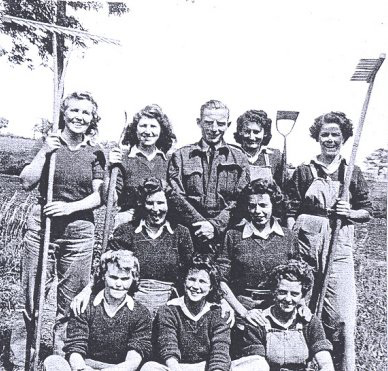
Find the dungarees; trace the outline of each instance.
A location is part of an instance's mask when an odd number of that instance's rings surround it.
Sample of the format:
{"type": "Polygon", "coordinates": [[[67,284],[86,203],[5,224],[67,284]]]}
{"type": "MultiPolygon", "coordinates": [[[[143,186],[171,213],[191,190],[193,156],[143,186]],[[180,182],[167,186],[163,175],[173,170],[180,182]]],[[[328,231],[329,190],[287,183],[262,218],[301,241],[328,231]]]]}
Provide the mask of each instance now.
{"type": "Polygon", "coordinates": [[[257,179],[264,179],[268,180],[272,182],[273,181],[272,168],[270,164],[268,152],[263,154],[264,156],[265,166],[263,167],[250,164],[249,166],[250,172],[250,178],[251,182],[257,179]]]}
{"type": "Polygon", "coordinates": [[[303,326],[301,323],[297,323],[295,329],[289,329],[285,330],[281,329],[273,329],[269,324],[265,326],[266,332],[266,359],[270,366],[270,371],[304,371],[306,367],[306,363],[309,356],[309,352],[307,344],[303,334],[303,326]]]}
{"type": "MultiPolygon", "coordinates": [[[[349,371],[355,371],[355,344],[354,340],[356,320],[356,301],[355,278],[353,258],[353,249],[354,227],[350,222],[344,221],[339,233],[337,247],[329,279],[327,292],[324,301],[322,319],[328,339],[333,342],[333,358],[338,370],[349,371]]],[[[315,266],[318,272],[322,272],[325,266],[332,230],[332,226],[326,212],[333,206],[338,196],[340,181],[334,181],[327,177],[326,179],[318,177],[316,168],[310,163],[310,168],[314,179],[305,195],[305,201],[315,210],[318,215],[302,214],[298,216],[294,228],[297,233],[301,257],[315,266]]]]}

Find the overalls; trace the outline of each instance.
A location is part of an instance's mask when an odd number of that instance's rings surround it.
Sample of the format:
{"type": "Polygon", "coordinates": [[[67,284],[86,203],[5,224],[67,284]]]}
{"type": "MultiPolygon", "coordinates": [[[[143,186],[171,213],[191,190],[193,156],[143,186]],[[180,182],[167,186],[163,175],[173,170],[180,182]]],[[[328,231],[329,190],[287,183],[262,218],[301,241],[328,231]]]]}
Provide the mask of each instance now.
{"type": "Polygon", "coordinates": [[[264,157],[265,165],[264,167],[251,164],[249,165],[250,173],[250,177],[251,181],[253,181],[257,179],[265,179],[272,182],[273,180],[272,168],[270,164],[269,157],[268,153],[263,153],[264,157]]]}
{"type": "MultiPolygon", "coordinates": [[[[356,320],[356,300],[355,279],[353,257],[353,249],[354,227],[350,221],[343,221],[342,226],[339,232],[337,247],[328,283],[328,287],[324,302],[322,319],[328,338],[332,341],[334,349],[333,354],[334,362],[339,366],[338,370],[349,371],[355,371],[355,344],[354,340],[356,320]]],[[[317,171],[314,165],[310,163],[310,169],[314,179],[307,191],[302,209],[309,209],[311,213],[298,215],[294,228],[297,233],[300,252],[303,259],[314,265],[318,273],[322,273],[325,266],[333,227],[328,215],[337,198],[341,182],[331,180],[329,176],[325,178],[318,177],[317,171]]]]}
{"type": "Polygon", "coordinates": [[[270,366],[270,371],[303,371],[306,369],[306,365],[309,355],[309,351],[303,332],[303,326],[301,323],[297,323],[295,329],[273,329],[268,323],[265,327],[266,331],[266,359],[270,366]]]}

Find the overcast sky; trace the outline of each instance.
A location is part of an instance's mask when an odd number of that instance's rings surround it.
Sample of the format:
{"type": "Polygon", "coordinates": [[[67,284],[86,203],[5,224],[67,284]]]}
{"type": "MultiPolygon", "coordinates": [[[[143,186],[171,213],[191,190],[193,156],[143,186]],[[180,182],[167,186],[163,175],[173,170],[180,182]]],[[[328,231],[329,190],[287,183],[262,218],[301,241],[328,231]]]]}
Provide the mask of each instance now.
{"type": "MultiPolygon", "coordinates": [[[[308,129],[315,117],[332,110],[344,111],[357,126],[368,84],[361,82],[349,82],[359,58],[375,58],[388,50],[388,1],[315,1],[199,0],[132,0],[127,2],[131,12],[122,17],[107,17],[104,11],[97,13],[77,12],[79,18],[91,32],[119,39],[121,47],[99,44],[81,52],[76,50],[71,55],[66,75],[65,92],[69,93],[75,90],[90,90],[100,105],[100,139],[118,140],[123,124],[125,110],[130,117],[147,104],[158,103],[172,121],[180,146],[198,140],[201,135],[196,123],[201,104],[210,99],[218,99],[227,104],[231,112],[232,125],[227,134],[227,140],[232,141],[236,118],[247,109],[264,109],[273,120],[273,138],[270,146],[282,149],[282,137],[276,132],[275,121],[277,109],[301,111],[294,130],[289,137],[289,160],[295,164],[306,161],[319,151],[318,145],[308,136],[308,129]]],[[[32,126],[42,117],[51,117],[52,105],[52,71],[41,67],[31,71],[23,67],[11,67],[3,56],[0,60],[0,115],[10,119],[9,131],[32,137],[32,126]]],[[[376,78],[358,157],[358,163],[373,150],[387,145],[388,109],[388,62],[385,62],[376,78]]],[[[349,155],[352,143],[352,139],[345,147],[344,155],[349,155]]]]}

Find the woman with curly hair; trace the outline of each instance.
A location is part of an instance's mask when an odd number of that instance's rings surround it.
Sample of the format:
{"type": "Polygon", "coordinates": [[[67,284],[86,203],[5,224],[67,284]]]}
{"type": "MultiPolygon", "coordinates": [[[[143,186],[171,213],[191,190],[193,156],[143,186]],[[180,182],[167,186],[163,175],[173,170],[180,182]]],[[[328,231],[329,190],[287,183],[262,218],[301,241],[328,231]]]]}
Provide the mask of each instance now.
{"type": "Polygon", "coordinates": [[[237,119],[237,130],[234,134],[235,141],[240,144],[242,149],[247,155],[250,166],[251,181],[259,178],[273,180],[279,185],[281,184],[282,172],[281,152],[277,149],[271,149],[266,147],[269,143],[272,137],[271,130],[272,119],[268,118],[266,112],[259,110],[248,110],[237,119]]]}
{"type": "MultiPolygon", "coordinates": [[[[101,205],[100,188],[103,182],[105,159],[102,149],[91,141],[89,136],[97,131],[97,124],[100,119],[97,112],[97,104],[89,92],[74,92],[62,100],[58,134],[51,134],[36,143],[20,175],[20,179],[24,189],[31,190],[39,184],[39,203],[34,206],[27,222],[27,228],[23,241],[22,280],[25,291],[25,318],[29,329],[33,318],[36,275],[39,270],[39,257],[43,244],[44,216],[52,217],[50,240],[49,263],[47,271],[48,289],[52,284],[55,272],[58,276],[57,295],[57,313],[54,331],[54,352],[61,353],[65,329],[68,318],[67,314],[71,300],[85,285],[89,280],[94,242],[94,226],[93,209],[101,205]],[[46,199],[50,156],[55,151],[56,157],[53,190],[53,201],[48,203],[46,199]]],[[[15,364],[23,363],[22,347],[19,343],[18,359],[13,360],[15,364]]]]}
{"type": "Polygon", "coordinates": [[[155,358],[158,362],[149,362],[142,367],[141,371],[161,370],[165,371],[190,370],[197,371],[214,370],[229,371],[231,365],[229,353],[230,337],[230,329],[222,317],[221,310],[218,304],[221,298],[220,279],[217,268],[208,255],[195,255],[190,262],[184,280],[184,295],[169,301],[166,305],[159,309],[154,324],[155,358]]]}
{"type": "MultiPolygon", "coordinates": [[[[147,106],[134,115],[132,123],[127,128],[123,137],[121,145],[129,146],[129,151],[122,152],[120,148],[114,148],[110,151],[109,158],[109,165],[119,164],[119,171],[117,181],[116,189],[118,197],[117,201],[120,211],[116,217],[115,224],[116,227],[121,224],[132,220],[134,210],[136,205],[135,196],[136,187],[143,184],[144,180],[150,177],[155,177],[164,180],[166,179],[168,160],[167,154],[176,139],[169,120],[158,105],[154,104],[147,106]]],[[[109,179],[106,179],[105,186],[105,191],[107,188],[109,179]]]]}
{"type": "MultiPolygon", "coordinates": [[[[135,210],[134,219],[130,222],[120,225],[115,231],[108,244],[108,248],[112,250],[130,250],[136,255],[142,267],[142,273],[139,288],[135,295],[136,299],[147,307],[153,315],[159,307],[165,304],[174,290],[182,292],[183,274],[186,270],[194,250],[189,230],[183,226],[172,222],[169,213],[169,203],[170,191],[158,178],[149,178],[138,189],[140,203],[135,210]]],[[[91,292],[89,285],[75,300],[72,307],[78,314],[86,305],[91,292]]]]}
{"type": "Polygon", "coordinates": [[[283,196],[278,186],[273,182],[263,179],[257,179],[249,184],[243,191],[238,203],[239,214],[241,221],[237,226],[227,232],[218,261],[223,274],[221,286],[225,294],[224,298],[237,313],[239,317],[255,324],[261,323],[261,314],[259,309],[265,307],[265,302],[270,299],[266,281],[269,272],[277,265],[286,262],[291,258],[297,256],[296,241],[292,232],[281,227],[278,222],[273,216],[273,210],[283,201],[283,196]]]}
{"type": "MultiPolygon", "coordinates": [[[[326,332],[334,347],[333,356],[339,370],[355,370],[355,347],[354,340],[356,320],[356,296],[353,254],[354,222],[364,222],[370,218],[371,208],[371,203],[368,196],[368,187],[359,167],[355,166],[349,189],[350,197],[348,201],[338,200],[339,190],[343,186],[347,167],[346,161],[340,154],[343,145],[353,134],[352,122],[341,112],[331,112],[317,117],[310,129],[311,137],[320,143],[320,154],[309,163],[298,166],[288,184],[287,191],[290,201],[290,208],[288,218],[288,226],[297,232],[301,257],[314,267],[319,278],[317,283],[321,283],[331,237],[336,218],[342,218],[342,225],[339,235],[336,253],[328,283],[328,288],[324,303],[322,317],[326,332]]],[[[320,286],[316,285],[313,291],[312,302],[313,307],[320,290],[320,286]]]]}
{"type": "Polygon", "coordinates": [[[262,312],[266,322],[265,326],[255,326],[247,323],[244,330],[243,360],[246,357],[257,357],[262,359],[262,367],[256,369],[261,371],[294,370],[302,371],[306,369],[308,362],[314,360],[318,370],[327,371],[334,371],[331,355],[332,345],[327,339],[321,321],[314,315],[305,316],[300,312],[301,303],[313,285],[313,275],[311,269],[305,262],[291,260],[285,264],[275,267],[268,277],[267,286],[270,290],[273,298],[273,304],[262,312]]]}

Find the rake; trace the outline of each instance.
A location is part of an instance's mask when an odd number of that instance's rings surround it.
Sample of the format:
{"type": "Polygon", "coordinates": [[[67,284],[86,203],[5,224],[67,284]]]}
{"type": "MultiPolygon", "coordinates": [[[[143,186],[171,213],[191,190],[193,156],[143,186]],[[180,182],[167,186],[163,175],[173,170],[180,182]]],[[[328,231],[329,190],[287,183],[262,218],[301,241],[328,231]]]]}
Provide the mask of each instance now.
{"type": "MultiPolygon", "coordinates": [[[[375,78],[377,73],[385,59],[385,54],[381,54],[378,59],[361,59],[358,64],[354,73],[351,78],[351,81],[366,81],[369,85],[363,105],[359,122],[352,149],[351,155],[342,190],[339,199],[347,201],[349,198],[349,188],[353,171],[355,165],[355,161],[363,127],[375,78]]],[[[342,224],[342,219],[337,217],[334,231],[332,235],[329,248],[327,262],[324,271],[322,289],[320,294],[316,311],[317,316],[321,319],[325,295],[327,291],[329,278],[337,248],[339,231],[340,231],[342,224]]]]}
{"type": "Polygon", "coordinates": [[[277,111],[276,122],[276,126],[277,130],[283,137],[284,141],[284,145],[282,157],[282,177],[281,184],[278,185],[283,188],[287,180],[287,136],[290,134],[294,127],[299,114],[299,112],[295,111],[277,111]],[[284,127],[283,130],[280,130],[281,126],[284,127]],[[279,122],[283,122],[282,126],[279,122]]]}

